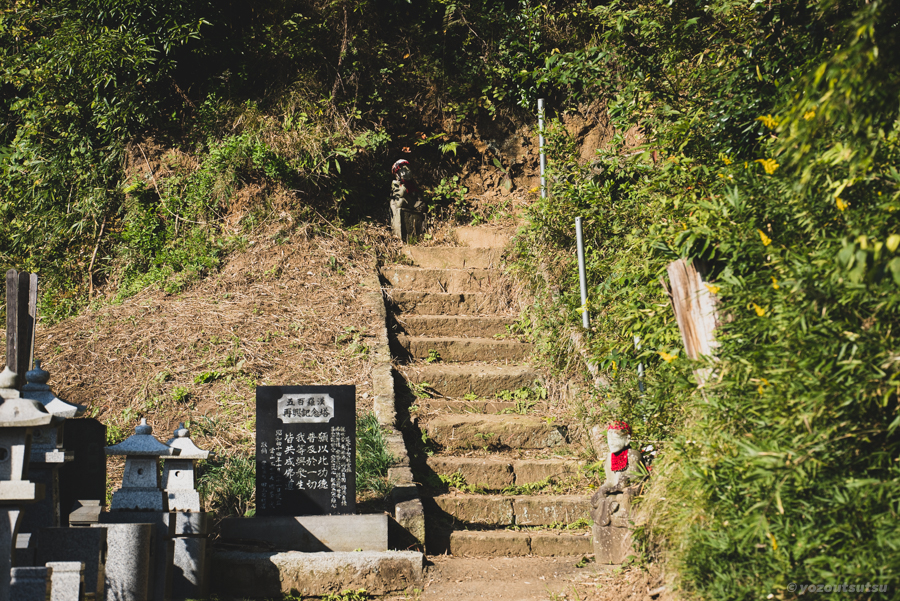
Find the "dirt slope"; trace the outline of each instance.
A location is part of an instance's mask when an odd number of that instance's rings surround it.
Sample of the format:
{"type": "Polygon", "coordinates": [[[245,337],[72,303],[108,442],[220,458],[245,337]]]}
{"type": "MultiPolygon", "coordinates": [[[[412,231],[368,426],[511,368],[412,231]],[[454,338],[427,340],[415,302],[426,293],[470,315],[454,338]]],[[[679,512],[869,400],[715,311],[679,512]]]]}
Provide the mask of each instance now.
{"type": "Polygon", "coordinates": [[[230,256],[220,270],[176,295],[149,289],[117,305],[106,303],[50,327],[37,326],[35,356],[51,374],[50,384],[60,398],[89,406],[87,413],[107,424],[113,437],[130,436],[140,417],[146,417],[157,437],[166,440],[180,421],[191,421],[195,443],[220,455],[237,452],[252,453],[255,429],[255,386],[263,384],[355,384],[361,411],[372,405],[370,348],[379,316],[363,299],[361,283],[375,273],[376,252],[390,253],[393,244],[385,229],[369,226],[350,231],[284,223],[267,235],[250,236],[245,249],[230,256]]]}

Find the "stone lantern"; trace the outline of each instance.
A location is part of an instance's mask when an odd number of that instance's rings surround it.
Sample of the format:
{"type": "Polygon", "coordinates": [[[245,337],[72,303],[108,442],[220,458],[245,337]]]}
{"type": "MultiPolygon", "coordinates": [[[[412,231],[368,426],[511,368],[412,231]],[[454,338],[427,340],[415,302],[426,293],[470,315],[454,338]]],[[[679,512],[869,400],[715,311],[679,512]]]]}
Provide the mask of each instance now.
{"type": "Polygon", "coordinates": [[[27,480],[32,428],[47,426],[53,417],[43,406],[32,400],[22,398],[15,388],[16,374],[7,367],[0,374],[0,469],[0,599],[9,599],[12,556],[22,505],[40,500],[44,495],[43,486],[27,480]]]}
{"type": "Polygon", "coordinates": [[[159,488],[159,457],[177,455],[179,451],[159,442],[152,434],[152,428],[146,422],[146,418],[142,418],[140,424],[135,429],[135,434],[117,445],[106,447],[106,455],[124,455],[126,459],[121,488],[112,494],[111,511],[135,510],[146,511],[167,511],[166,494],[159,488]]]}
{"type": "Polygon", "coordinates": [[[195,487],[195,461],[201,459],[206,460],[210,452],[199,449],[189,437],[189,432],[182,421],[174,432],[174,437],[165,443],[170,447],[178,451],[177,455],[165,461],[163,480],[168,502],[169,511],[201,512],[199,494],[195,487]]]}
{"type": "Polygon", "coordinates": [[[72,418],[82,415],[86,408],[81,405],[73,405],[57,397],[47,384],[50,374],[41,368],[40,361],[35,361],[35,368],[26,373],[27,384],[22,387],[21,396],[38,402],[52,415],[52,422],[44,427],[33,428],[30,458],[30,470],[32,479],[36,482],[44,485],[46,494],[42,501],[26,509],[22,518],[21,536],[37,532],[46,527],[59,527],[61,523],[59,476],[59,470],[65,463],[73,459],[72,454],[63,448],[64,434],[64,423],[67,418],[72,418]]]}

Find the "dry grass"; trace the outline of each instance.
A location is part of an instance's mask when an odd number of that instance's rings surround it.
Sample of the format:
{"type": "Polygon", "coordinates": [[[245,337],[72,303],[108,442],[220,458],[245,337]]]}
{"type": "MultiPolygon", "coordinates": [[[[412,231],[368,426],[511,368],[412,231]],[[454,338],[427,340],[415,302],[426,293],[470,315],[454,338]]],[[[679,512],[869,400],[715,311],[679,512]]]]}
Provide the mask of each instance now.
{"type": "MultiPolygon", "coordinates": [[[[87,405],[89,413],[123,435],[131,434],[140,417],[146,417],[156,436],[165,441],[181,420],[192,422],[192,437],[199,446],[220,455],[237,452],[252,454],[255,440],[255,386],[266,384],[302,385],[321,384],[356,384],[360,412],[370,408],[373,396],[370,373],[376,328],[381,326],[378,314],[366,300],[361,282],[375,274],[377,256],[395,254],[397,245],[383,228],[368,226],[349,231],[305,225],[279,235],[280,244],[261,234],[250,238],[247,250],[232,254],[218,271],[179,294],[170,296],[159,290],[147,290],[118,305],[106,304],[48,328],[38,327],[34,354],[52,374],[51,385],[60,398],[87,405]]],[[[111,484],[119,479],[111,463],[111,484]]]]}

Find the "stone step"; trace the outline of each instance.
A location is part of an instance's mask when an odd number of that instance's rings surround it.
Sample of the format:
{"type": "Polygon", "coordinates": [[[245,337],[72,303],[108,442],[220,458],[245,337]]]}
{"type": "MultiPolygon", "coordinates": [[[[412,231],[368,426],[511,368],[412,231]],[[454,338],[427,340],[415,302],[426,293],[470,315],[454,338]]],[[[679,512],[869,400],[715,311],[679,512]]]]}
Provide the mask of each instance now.
{"type": "Polygon", "coordinates": [[[435,269],[463,269],[467,268],[486,269],[498,269],[501,263],[502,250],[495,248],[457,247],[428,247],[404,246],[401,251],[419,267],[435,269]]]}
{"type": "Polygon", "coordinates": [[[508,334],[508,328],[516,324],[516,318],[512,316],[504,317],[492,316],[402,315],[395,318],[398,324],[408,336],[444,336],[467,337],[489,337],[508,334]]]}
{"type": "Polygon", "coordinates": [[[549,557],[589,555],[594,552],[590,532],[581,533],[546,531],[485,530],[481,531],[462,531],[458,530],[451,533],[449,539],[449,552],[456,556],[524,556],[529,555],[549,557]]]}
{"type": "Polygon", "coordinates": [[[469,247],[490,248],[503,248],[508,244],[513,232],[511,229],[501,228],[492,228],[480,226],[463,226],[453,229],[453,233],[459,243],[463,246],[469,247]]]}
{"type": "Polygon", "coordinates": [[[548,409],[548,404],[544,401],[529,401],[480,400],[451,400],[439,398],[430,399],[420,398],[415,403],[419,410],[420,416],[429,413],[464,413],[487,414],[525,414],[532,413],[536,414],[544,412],[548,409]],[[527,407],[527,411],[520,410],[527,407]]]}
{"type": "Polygon", "coordinates": [[[498,295],[482,293],[433,293],[387,289],[387,293],[389,306],[392,311],[407,314],[434,315],[481,315],[486,314],[509,313],[507,305],[498,295]]]}
{"type": "Polygon", "coordinates": [[[435,455],[427,458],[427,465],[437,474],[447,476],[458,473],[462,475],[466,484],[482,486],[490,490],[499,490],[512,485],[522,485],[540,482],[550,477],[558,479],[577,475],[579,463],[573,459],[515,459],[493,458],[475,458],[444,456],[435,455]]]}
{"type": "Polygon", "coordinates": [[[540,526],[572,524],[580,520],[590,520],[590,497],[586,495],[485,495],[452,493],[433,497],[438,511],[458,522],[487,526],[540,526]]]}
{"type": "Polygon", "coordinates": [[[532,386],[541,379],[541,374],[529,366],[490,365],[486,364],[470,365],[435,364],[425,366],[421,369],[407,372],[406,376],[409,381],[415,384],[427,383],[429,388],[443,396],[460,398],[469,393],[485,398],[491,398],[503,391],[513,391],[532,386]]]}
{"type": "Polygon", "coordinates": [[[445,293],[474,292],[489,291],[499,284],[502,277],[502,272],[495,269],[436,269],[402,266],[386,266],[381,268],[381,273],[391,287],[395,289],[415,290],[419,291],[445,293]]]}
{"type": "Polygon", "coordinates": [[[523,449],[543,449],[566,445],[567,427],[556,423],[552,424],[538,417],[525,415],[500,415],[453,414],[436,416],[425,423],[425,431],[432,440],[445,449],[496,449],[500,448],[523,449]]]}
{"type": "Polygon", "coordinates": [[[393,353],[395,357],[410,359],[428,359],[436,352],[441,360],[458,362],[471,361],[522,361],[533,353],[533,345],[512,340],[495,340],[487,338],[424,337],[399,335],[392,339],[393,353]]]}
{"type": "Polygon", "coordinates": [[[306,597],[322,597],[341,590],[366,588],[370,595],[384,596],[390,593],[400,593],[412,588],[423,588],[423,575],[424,557],[422,553],[410,551],[307,552],[291,551],[284,552],[223,550],[214,549],[210,558],[210,572],[211,592],[227,598],[280,598],[289,594],[306,597]]]}

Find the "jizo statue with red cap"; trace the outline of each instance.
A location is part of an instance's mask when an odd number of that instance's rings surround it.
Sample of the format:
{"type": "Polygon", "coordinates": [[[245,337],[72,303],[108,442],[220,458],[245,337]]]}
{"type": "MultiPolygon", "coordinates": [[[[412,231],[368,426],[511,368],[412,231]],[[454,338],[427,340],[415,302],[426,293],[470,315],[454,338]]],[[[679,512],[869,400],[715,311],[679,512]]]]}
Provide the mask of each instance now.
{"type": "Polygon", "coordinates": [[[623,421],[617,421],[610,424],[607,428],[607,441],[609,448],[609,453],[604,462],[606,479],[604,483],[591,499],[592,509],[592,517],[597,525],[606,526],[610,523],[610,516],[615,513],[619,504],[609,497],[625,492],[639,477],[642,458],[640,451],[630,448],[631,436],[631,427],[623,421]],[[612,508],[611,501],[616,504],[612,508]]]}
{"type": "Polygon", "coordinates": [[[394,235],[405,241],[411,236],[421,236],[424,232],[424,204],[418,187],[413,178],[409,162],[403,158],[394,163],[392,170],[393,180],[391,186],[391,196],[390,203],[392,228],[394,235]]]}

